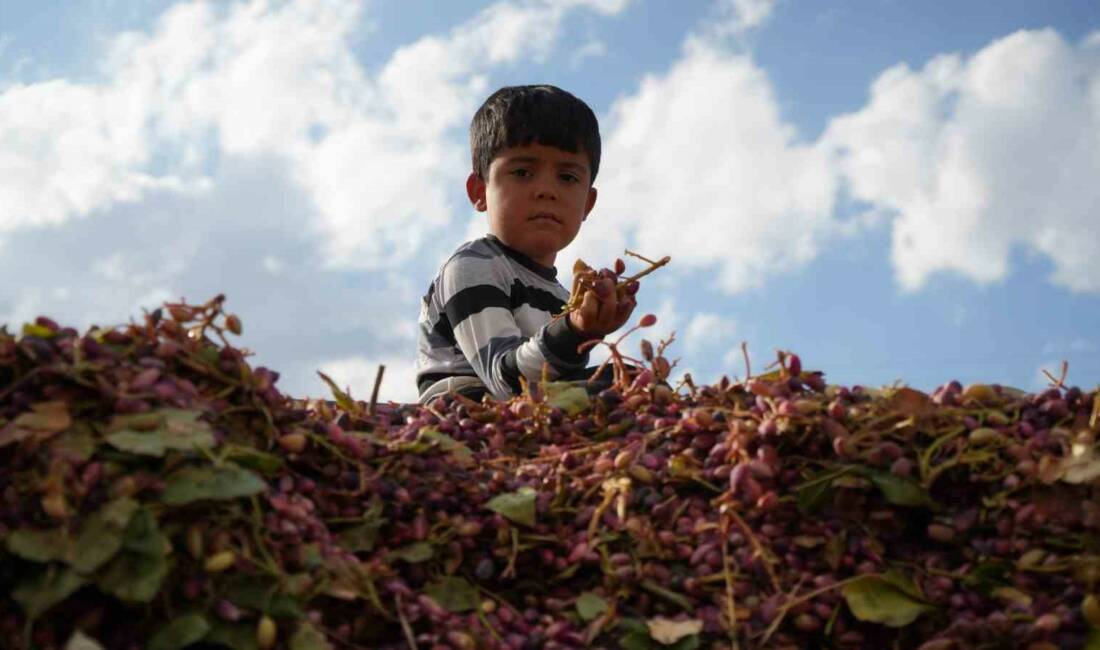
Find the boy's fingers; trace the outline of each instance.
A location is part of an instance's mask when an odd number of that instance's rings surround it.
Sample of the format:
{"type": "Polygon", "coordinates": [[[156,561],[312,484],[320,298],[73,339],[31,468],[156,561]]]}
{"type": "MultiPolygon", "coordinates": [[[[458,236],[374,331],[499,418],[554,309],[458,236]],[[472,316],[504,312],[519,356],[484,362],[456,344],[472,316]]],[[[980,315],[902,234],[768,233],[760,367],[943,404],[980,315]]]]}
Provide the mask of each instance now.
{"type": "Polygon", "coordinates": [[[614,293],[614,282],[610,279],[602,277],[596,281],[594,285],[594,289],[597,295],[601,300],[605,300],[614,293]]]}
{"type": "Polygon", "coordinates": [[[636,302],[633,297],[630,297],[618,303],[616,313],[617,320],[620,324],[625,322],[629,317],[636,305],[636,302]]]}
{"type": "Polygon", "coordinates": [[[614,285],[609,280],[608,287],[608,292],[606,296],[601,297],[599,304],[601,327],[610,331],[616,328],[616,317],[618,313],[618,307],[621,302],[614,290],[614,285]]]}
{"type": "Polygon", "coordinates": [[[598,319],[599,311],[599,300],[593,290],[586,290],[580,306],[580,313],[581,319],[586,328],[590,328],[592,323],[598,319]]]}

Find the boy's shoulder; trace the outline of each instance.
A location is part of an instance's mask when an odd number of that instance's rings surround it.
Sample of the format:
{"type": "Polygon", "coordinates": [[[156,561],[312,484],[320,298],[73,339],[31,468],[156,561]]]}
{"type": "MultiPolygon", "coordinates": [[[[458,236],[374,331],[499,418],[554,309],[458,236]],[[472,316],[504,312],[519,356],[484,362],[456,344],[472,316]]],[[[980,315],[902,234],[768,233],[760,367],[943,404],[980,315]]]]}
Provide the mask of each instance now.
{"type": "Polygon", "coordinates": [[[447,294],[465,287],[491,285],[511,291],[514,285],[518,284],[546,291],[556,292],[564,290],[557,281],[555,269],[542,267],[512,250],[491,235],[462,243],[440,267],[433,285],[440,284],[448,288],[447,294]]]}
{"type": "Polygon", "coordinates": [[[468,259],[477,259],[486,260],[495,258],[501,256],[503,253],[487,235],[479,238],[465,242],[456,249],[444,264],[448,264],[455,260],[468,259]]]}
{"type": "Polygon", "coordinates": [[[462,243],[439,267],[439,274],[452,273],[460,269],[469,269],[473,267],[483,267],[492,266],[503,261],[503,252],[493,242],[489,237],[482,237],[462,243]]]}
{"type": "Polygon", "coordinates": [[[503,276],[508,274],[506,255],[490,237],[486,236],[462,243],[439,267],[433,286],[441,282],[452,287],[474,284],[494,284],[500,281],[503,276]]]}

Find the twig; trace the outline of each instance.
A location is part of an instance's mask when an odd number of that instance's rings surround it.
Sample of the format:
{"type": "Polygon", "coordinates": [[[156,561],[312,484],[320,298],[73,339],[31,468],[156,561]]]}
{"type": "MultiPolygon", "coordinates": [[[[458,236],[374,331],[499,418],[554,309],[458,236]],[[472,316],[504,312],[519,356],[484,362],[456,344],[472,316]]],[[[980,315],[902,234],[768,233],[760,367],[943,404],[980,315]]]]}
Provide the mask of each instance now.
{"type": "Polygon", "coordinates": [[[774,588],[776,592],[780,592],[781,588],[780,583],[773,569],[769,560],[770,551],[768,551],[761,545],[759,541],[745,521],[732,508],[727,511],[734,519],[750,541],[756,554],[764,565],[774,588]]]}
{"type": "MultiPolygon", "coordinates": [[[[769,627],[762,636],[761,643],[765,646],[771,636],[778,628],[786,614],[790,609],[817,596],[865,577],[866,576],[861,574],[837,582],[811,591],[797,597],[793,597],[784,604],[769,627]]],[[[792,592],[792,594],[797,591],[798,585],[792,592]]]]}
{"type": "Polygon", "coordinates": [[[740,650],[737,635],[737,615],[733,582],[733,577],[730,570],[729,543],[729,518],[723,518],[720,531],[723,538],[722,549],[723,575],[725,583],[727,607],[727,617],[729,621],[729,632],[731,644],[731,650],[740,650]]]}
{"type": "Polygon", "coordinates": [[[375,413],[378,396],[385,368],[385,364],[380,364],[377,371],[372,390],[370,401],[368,407],[368,415],[373,416],[375,413]]]}
{"type": "Polygon", "coordinates": [[[1049,372],[1045,369],[1042,370],[1043,374],[1050,380],[1053,388],[1066,388],[1064,383],[1068,372],[1068,362],[1063,359],[1061,366],[1060,378],[1056,378],[1049,372]]]}
{"type": "Polygon", "coordinates": [[[741,348],[746,368],[746,377],[745,381],[748,382],[752,377],[750,360],[747,347],[747,342],[743,341],[741,344],[741,348]]]}
{"type": "Polygon", "coordinates": [[[396,597],[396,609],[402,629],[409,647],[412,650],[418,650],[414,635],[410,625],[401,607],[401,598],[399,594],[396,597]]]}
{"type": "Polygon", "coordinates": [[[655,261],[651,261],[637,254],[627,251],[625,251],[629,254],[644,260],[650,264],[651,266],[621,281],[617,284],[617,288],[621,288],[632,282],[637,280],[651,273],[657,269],[668,264],[671,260],[670,256],[665,256],[659,260],[655,261]]]}
{"type": "Polygon", "coordinates": [[[655,264],[654,261],[638,253],[632,251],[628,249],[624,249],[624,253],[629,256],[635,257],[649,264],[655,264]]]}

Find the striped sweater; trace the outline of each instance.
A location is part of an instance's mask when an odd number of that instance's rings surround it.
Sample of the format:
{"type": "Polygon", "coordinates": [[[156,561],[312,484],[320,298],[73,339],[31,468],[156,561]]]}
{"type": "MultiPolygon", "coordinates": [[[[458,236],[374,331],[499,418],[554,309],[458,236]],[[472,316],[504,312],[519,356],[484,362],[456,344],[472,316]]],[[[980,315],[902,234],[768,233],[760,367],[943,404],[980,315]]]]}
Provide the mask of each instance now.
{"type": "Polygon", "coordinates": [[[471,385],[483,384],[494,398],[506,399],[520,392],[520,375],[532,381],[541,379],[544,363],[549,364],[549,378],[555,378],[585,369],[589,353],[577,353],[577,346],[584,340],[568,326],[568,319],[552,320],[553,315],[562,311],[570,293],[556,280],[556,268],[542,266],[523,254],[508,247],[491,234],[463,245],[443,264],[423,299],[418,324],[417,383],[422,401],[438,391],[441,380],[456,377],[471,385]]]}

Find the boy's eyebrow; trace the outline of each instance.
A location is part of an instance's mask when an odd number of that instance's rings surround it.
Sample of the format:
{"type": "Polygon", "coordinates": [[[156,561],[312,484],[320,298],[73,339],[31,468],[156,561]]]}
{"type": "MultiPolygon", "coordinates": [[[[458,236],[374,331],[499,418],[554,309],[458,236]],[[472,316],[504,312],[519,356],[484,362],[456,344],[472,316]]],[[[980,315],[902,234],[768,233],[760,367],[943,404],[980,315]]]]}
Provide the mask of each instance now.
{"type": "MultiPolygon", "coordinates": [[[[509,164],[522,163],[533,163],[542,162],[542,159],[534,156],[518,155],[505,158],[505,162],[509,164]]],[[[556,166],[560,168],[574,169],[581,170],[586,169],[586,165],[566,161],[557,163],[556,166]]]]}

